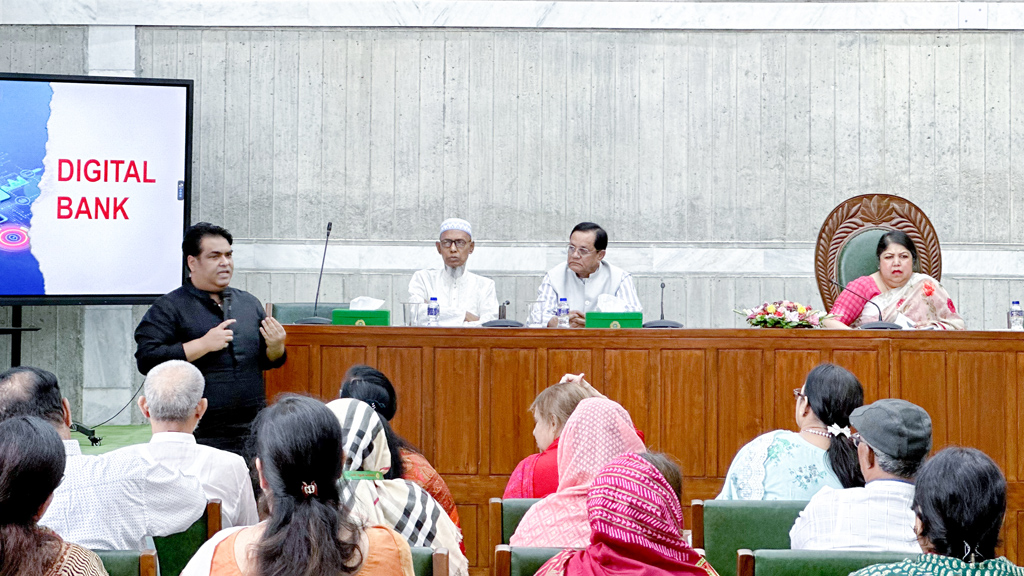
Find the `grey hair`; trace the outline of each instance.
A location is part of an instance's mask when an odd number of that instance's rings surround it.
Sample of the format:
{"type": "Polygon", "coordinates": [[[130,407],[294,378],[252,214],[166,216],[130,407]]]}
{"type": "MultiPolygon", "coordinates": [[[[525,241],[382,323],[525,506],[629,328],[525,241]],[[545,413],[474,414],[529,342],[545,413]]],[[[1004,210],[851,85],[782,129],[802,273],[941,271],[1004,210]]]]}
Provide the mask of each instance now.
{"type": "Polygon", "coordinates": [[[923,463],[925,458],[923,457],[915,459],[901,459],[888,455],[873,447],[871,447],[879,467],[885,472],[906,480],[912,480],[923,463]]]}
{"type": "Polygon", "coordinates": [[[190,363],[182,360],[169,360],[158,365],[149,372],[144,383],[144,393],[152,420],[175,422],[187,421],[202,398],[205,386],[205,380],[200,370],[190,363]]]}

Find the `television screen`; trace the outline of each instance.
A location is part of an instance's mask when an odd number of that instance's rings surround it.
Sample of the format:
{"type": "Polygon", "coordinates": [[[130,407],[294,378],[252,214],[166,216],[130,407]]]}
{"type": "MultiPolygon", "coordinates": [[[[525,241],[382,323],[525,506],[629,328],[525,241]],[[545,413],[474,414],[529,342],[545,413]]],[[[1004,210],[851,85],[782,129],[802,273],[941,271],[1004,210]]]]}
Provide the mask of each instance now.
{"type": "Polygon", "coordinates": [[[189,221],[191,148],[192,80],[181,80],[0,74],[0,304],[146,303],[181,285],[184,273],[180,246],[183,230],[189,221]]]}

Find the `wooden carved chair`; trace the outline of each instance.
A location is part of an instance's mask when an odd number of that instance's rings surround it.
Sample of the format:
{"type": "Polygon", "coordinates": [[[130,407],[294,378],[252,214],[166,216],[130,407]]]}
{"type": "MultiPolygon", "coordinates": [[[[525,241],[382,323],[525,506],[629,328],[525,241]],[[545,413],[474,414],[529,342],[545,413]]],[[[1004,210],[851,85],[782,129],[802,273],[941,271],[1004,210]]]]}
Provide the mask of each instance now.
{"type": "Polygon", "coordinates": [[[829,281],[835,281],[844,285],[861,276],[869,275],[879,269],[875,250],[880,237],[890,230],[899,230],[907,234],[914,243],[918,253],[918,266],[914,269],[941,281],[941,251],[937,235],[930,221],[921,209],[905,198],[881,194],[870,194],[853,197],[839,204],[825,220],[819,232],[815,252],[815,275],[825,309],[830,311],[841,290],[829,281]]]}

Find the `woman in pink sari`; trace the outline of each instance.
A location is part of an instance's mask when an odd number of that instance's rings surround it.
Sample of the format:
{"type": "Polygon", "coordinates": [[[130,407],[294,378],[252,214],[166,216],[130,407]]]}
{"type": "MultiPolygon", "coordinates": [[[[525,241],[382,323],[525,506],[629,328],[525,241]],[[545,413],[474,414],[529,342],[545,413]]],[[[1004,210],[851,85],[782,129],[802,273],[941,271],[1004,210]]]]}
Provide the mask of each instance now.
{"type": "Polygon", "coordinates": [[[917,262],[917,250],[911,239],[902,231],[894,230],[887,233],[880,238],[876,252],[879,259],[879,271],[853,280],[837,298],[830,312],[834,317],[824,320],[823,325],[827,328],[857,328],[866,323],[881,320],[898,324],[906,328],[950,330],[966,330],[965,323],[958,313],[949,295],[937,280],[925,274],[913,272],[917,262]]]}
{"type": "Polygon", "coordinates": [[[581,401],[567,421],[561,435],[557,456],[559,481],[558,490],[531,507],[510,539],[510,545],[517,546],[581,548],[590,544],[591,529],[587,517],[587,491],[600,470],[615,458],[624,454],[646,452],[644,445],[637,433],[628,413],[621,405],[605,398],[588,398],[581,401]]]}
{"type": "MultiPolygon", "coordinates": [[[[709,564],[682,538],[683,516],[679,498],[673,488],[649,456],[660,456],[656,454],[626,454],[615,459],[598,474],[589,491],[587,506],[592,535],[590,544],[584,550],[566,550],[551,559],[537,572],[537,576],[592,576],[617,575],[658,576],[681,575],[706,576],[716,574],[709,564]]],[[[669,464],[678,475],[678,468],[662,457],[662,466],[669,464]]]]}

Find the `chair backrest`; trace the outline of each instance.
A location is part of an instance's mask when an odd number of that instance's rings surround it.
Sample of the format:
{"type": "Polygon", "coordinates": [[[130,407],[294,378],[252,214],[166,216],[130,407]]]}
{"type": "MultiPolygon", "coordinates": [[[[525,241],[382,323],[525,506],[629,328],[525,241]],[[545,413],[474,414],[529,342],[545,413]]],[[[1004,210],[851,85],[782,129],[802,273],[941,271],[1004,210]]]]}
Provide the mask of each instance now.
{"type": "Polygon", "coordinates": [[[147,537],[144,550],[118,550],[114,551],[106,550],[94,550],[101,560],[109,576],[158,576],[159,572],[157,553],[152,539],[147,537]]]}
{"type": "MultiPolygon", "coordinates": [[[[314,302],[303,302],[299,303],[272,303],[271,315],[282,324],[292,324],[301,319],[313,316],[314,302]]],[[[331,321],[333,309],[349,309],[349,303],[330,303],[320,301],[316,307],[316,317],[320,317],[331,321]]]]}
{"type": "Polygon", "coordinates": [[[449,552],[447,548],[439,548],[435,550],[428,547],[411,547],[414,571],[416,576],[432,576],[436,574],[440,576],[447,576],[449,568],[449,552]]]}
{"type": "Polygon", "coordinates": [[[161,576],[178,576],[191,558],[206,541],[220,530],[222,522],[221,513],[221,503],[219,499],[208,501],[206,510],[200,518],[184,531],[167,536],[153,538],[160,561],[161,567],[161,576]]]}
{"type": "Polygon", "coordinates": [[[492,546],[500,544],[509,544],[510,539],[527,510],[534,504],[540,500],[539,498],[519,499],[510,499],[490,498],[489,503],[489,517],[491,532],[490,538],[492,546]]]}
{"type": "Polygon", "coordinates": [[[494,576],[533,576],[542,565],[555,555],[562,551],[561,548],[515,547],[504,545],[500,545],[495,548],[494,571],[494,576]]]}
{"type": "Polygon", "coordinates": [[[830,283],[830,279],[845,285],[849,281],[877,270],[876,246],[880,236],[890,230],[901,230],[911,238],[918,252],[918,270],[941,281],[941,251],[937,235],[930,221],[921,209],[905,198],[881,194],[869,194],[851,198],[839,204],[824,221],[818,235],[815,251],[815,274],[825,309],[830,310],[841,289],[830,283]]]}
{"type": "Polygon", "coordinates": [[[737,560],[738,576],[846,576],[853,572],[872,565],[897,562],[918,557],[917,553],[848,551],[813,550],[739,550],[737,560]]]}
{"type": "MultiPolygon", "coordinates": [[[[697,526],[699,513],[695,513],[693,522],[694,546],[704,549],[708,561],[721,576],[735,576],[737,551],[741,549],[788,549],[790,545],[789,532],[799,514],[806,507],[807,501],[761,501],[707,500],[702,503],[702,526],[697,526]],[[703,534],[703,546],[698,545],[698,530],[703,534]]],[[[699,501],[693,501],[695,510],[699,501]]]]}

